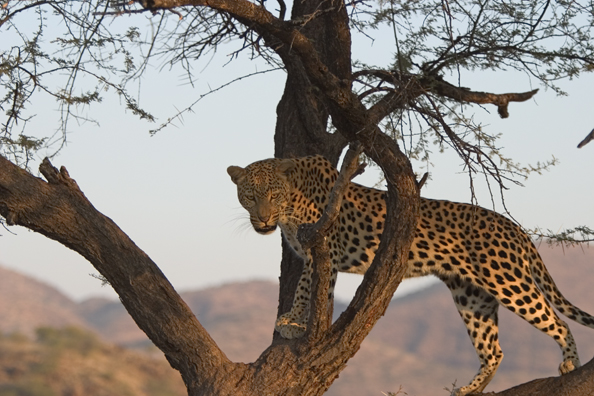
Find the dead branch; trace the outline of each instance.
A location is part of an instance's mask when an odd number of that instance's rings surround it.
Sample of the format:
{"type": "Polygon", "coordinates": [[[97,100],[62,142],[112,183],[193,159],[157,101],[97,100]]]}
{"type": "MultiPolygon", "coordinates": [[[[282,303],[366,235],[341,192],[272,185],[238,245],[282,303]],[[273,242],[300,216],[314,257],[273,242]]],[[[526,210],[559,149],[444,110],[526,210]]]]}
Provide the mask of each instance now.
{"type": "Polygon", "coordinates": [[[530,99],[539,91],[536,89],[528,92],[518,93],[512,93],[496,94],[476,91],[472,91],[468,88],[458,87],[451,84],[441,79],[435,79],[429,86],[432,92],[442,96],[462,102],[481,104],[492,104],[498,106],[498,112],[501,118],[505,118],[509,117],[508,106],[510,102],[522,102],[530,99]]]}
{"type": "MultiPolygon", "coordinates": [[[[502,119],[509,117],[508,106],[510,102],[522,102],[530,99],[537,93],[538,89],[527,92],[498,94],[476,91],[472,91],[468,88],[458,87],[447,82],[440,77],[404,74],[394,71],[370,69],[354,73],[355,78],[363,76],[372,76],[393,86],[393,91],[385,95],[380,101],[370,108],[370,116],[379,122],[388,114],[398,108],[402,108],[408,103],[424,93],[432,92],[440,96],[452,99],[461,102],[480,104],[492,104],[498,107],[498,112],[502,119]]],[[[385,91],[386,87],[381,89],[385,91]]]]}
{"type": "Polygon", "coordinates": [[[417,182],[417,187],[420,191],[421,189],[427,180],[429,175],[429,174],[427,171],[422,177],[420,181],[417,182]]]}
{"type": "Polygon", "coordinates": [[[350,181],[357,172],[362,173],[362,167],[356,162],[362,151],[362,146],[357,142],[350,146],[346,154],[338,177],[331,191],[328,203],[321,218],[314,224],[303,224],[299,226],[297,237],[303,248],[307,250],[311,249],[314,267],[312,283],[312,294],[310,315],[307,327],[310,339],[319,339],[330,328],[332,313],[332,301],[328,301],[331,275],[331,260],[329,254],[329,248],[326,238],[331,228],[336,222],[340,213],[343,198],[350,181]]]}

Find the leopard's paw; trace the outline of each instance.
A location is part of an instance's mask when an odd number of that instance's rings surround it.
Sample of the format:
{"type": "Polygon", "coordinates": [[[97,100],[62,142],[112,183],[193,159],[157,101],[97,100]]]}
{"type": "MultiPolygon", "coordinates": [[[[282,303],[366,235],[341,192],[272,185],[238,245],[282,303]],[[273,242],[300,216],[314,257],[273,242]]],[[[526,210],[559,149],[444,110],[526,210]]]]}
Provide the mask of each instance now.
{"type": "Polygon", "coordinates": [[[579,360],[575,359],[568,359],[561,363],[559,367],[559,373],[562,375],[568,374],[570,372],[581,366],[579,360]]]}
{"type": "Polygon", "coordinates": [[[296,320],[293,315],[289,312],[282,315],[276,320],[275,326],[275,330],[279,332],[283,338],[288,339],[292,339],[299,338],[303,336],[306,330],[306,324],[300,320],[296,320]]]}

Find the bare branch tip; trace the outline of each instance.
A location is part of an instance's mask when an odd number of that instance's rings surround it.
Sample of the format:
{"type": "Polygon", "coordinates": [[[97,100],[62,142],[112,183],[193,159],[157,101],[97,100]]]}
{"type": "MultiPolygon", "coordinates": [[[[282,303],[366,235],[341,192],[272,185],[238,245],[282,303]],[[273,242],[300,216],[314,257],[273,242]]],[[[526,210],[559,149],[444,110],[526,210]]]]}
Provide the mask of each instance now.
{"type": "Polygon", "coordinates": [[[71,179],[67,170],[64,166],[61,166],[60,171],[60,175],[65,179],[71,179]]]}
{"type": "Polygon", "coordinates": [[[357,168],[351,176],[349,180],[353,180],[356,177],[364,173],[367,165],[367,163],[360,163],[357,168]]]}
{"type": "Polygon", "coordinates": [[[361,153],[363,149],[363,146],[361,142],[357,140],[351,143],[350,142],[349,149],[354,150],[357,155],[361,153]]]}
{"type": "Polygon", "coordinates": [[[577,148],[581,148],[583,147],[591,141],[594,140],[594,129],[578,144],[577,148]]]}
{"type": "Polygon", "coordinates": [[[75,180],[71,178],[67,170],[64,166],[61,166],[59,170],[51,164],[50,160],[46,157],[42,162],[39,167],[40,173],[45,177],[49,184],[64,184],[69,185],[79,190],[78,186],[75,180]]]}
{"type": "Polygon", "coordinates": [[[505,105],[499,106],[498,107],[498,114],[499,114],[501,118],[507,118],[509,117],[508,106],[506,103],[505,105]]]}
{"type": "Polygon", "coordinates": [[[46,156],[43,160],[39,167],[40,172],[46,179],[50,184],[58,183],[60,178],[58,169],[53,166],[48,158],[46,156]]]}
{"type": "Polygon", "coordinates": [[[537,92],[538,94],[539,89],[538,88],[531,91],[524,93],[517,94],[517,97],[515,98],[510,99],[510,101],[525,101],[531,99],[537,92]]]}
{"type": "Polygon", "coordinates": [[[427,171],[422,177],[420,181],[417,182],[417,187],[420,191],[421,189],[427,180],[429,175],[429,174],[427,171]]]}

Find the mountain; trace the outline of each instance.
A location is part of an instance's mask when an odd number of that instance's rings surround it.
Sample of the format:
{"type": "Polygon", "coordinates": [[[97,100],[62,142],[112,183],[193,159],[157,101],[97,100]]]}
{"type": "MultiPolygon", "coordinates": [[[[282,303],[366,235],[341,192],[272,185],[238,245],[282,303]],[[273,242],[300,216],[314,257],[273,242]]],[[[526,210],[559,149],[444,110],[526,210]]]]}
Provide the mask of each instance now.
{"type": "MultiPolygon", "coordinates": [[[[400,389],[410,396],[438,394],[457,380],[457,386],[466,384],[478,370],[478,360],[446,287],[439,283],[416,293],[394,300],[355,356],[328,392],[330,396],[380,395],[386,391],[396,392],[400,389]]],[[[151,344],[136,326],[119,302],[102,299],[91,299],[77,304],[50,287],[8,270],[0,269],[0,330],[32,334],[39,325],[63,326],[71,324],[95,331],[103,339],[122,346],[142,348],[151,344]]],[[[270,344],[277,307],[277,285],[271,282],[255,281],[227,285],[181,294],[201,322],[231,360],[252,362],[270,344]]],[[[556,375],[561,357],[557,343],[502,307],[500,314],[500,341],[505,356],[497,374],[487,390],[499,390],[539,377],[556,375]]],[[[594,278],[594,248],[553,249],[543,246],[540,250],[548,268],[560,289],[570,301],[590,313],[594,313],[594,291],[591,285],[594,278]]],[[[594,331],[567,320],[574,334],[583,363],[594,356],[594,331]]],[[[344,305],[337,303],[336,311],[344,310],[344,305]]]]}

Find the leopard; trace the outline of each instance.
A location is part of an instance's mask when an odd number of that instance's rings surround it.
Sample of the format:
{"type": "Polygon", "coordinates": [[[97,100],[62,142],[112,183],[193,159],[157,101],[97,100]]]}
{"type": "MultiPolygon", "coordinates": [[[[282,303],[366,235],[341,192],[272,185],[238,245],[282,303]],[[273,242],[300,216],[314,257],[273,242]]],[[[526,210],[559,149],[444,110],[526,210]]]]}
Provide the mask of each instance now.
{"type": "MultiPolygon", "coordinates": [[[[462,396],[482,392],[494,376],[504,356],[499,343],[498,314],[500,304],[555,340],[561,349],[562,361],[558,370],[562,376],[581,366],[575,341],[567,324],[561,320],[551,306],[570,319],[594,329],[594,317],[573,305],[562,295],[545,266],[532,239],[519,225],[502,214],[476,205],[420,197],[420,215],[408,258],[405,278],[435,275],[448,287],[480,362],[480,369],[468,385],[452,390],[452,396],[462,396]]],[[[314,223],[322,216],[339,173],[326,158],[318,155],[298,158],[279,159],[275,158],[255,162],[245,167],[231,166],[226,170],[237,187],[238,201],[248,213],[253,230],[262,235],[272,234],[278,227],[289,245],[304,262],[302,273],[296,289],[291,310],[276,319],[275,328],[284,339],[301,338],[306,332],[311,294],[312,264],[311,252],[302,248],[296,235],[300,225],[314,223]]],[[[380,243],[387,215],[386,191],[363,186],[350,181],[344,194],[338,219],[332,226],[326,239],[332,266],[330,288],[332,293],[338,272],[362,274],[369,268],[380,243]]]]}

